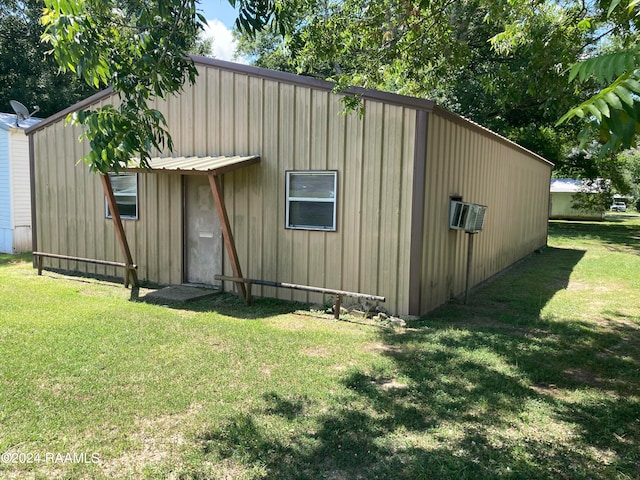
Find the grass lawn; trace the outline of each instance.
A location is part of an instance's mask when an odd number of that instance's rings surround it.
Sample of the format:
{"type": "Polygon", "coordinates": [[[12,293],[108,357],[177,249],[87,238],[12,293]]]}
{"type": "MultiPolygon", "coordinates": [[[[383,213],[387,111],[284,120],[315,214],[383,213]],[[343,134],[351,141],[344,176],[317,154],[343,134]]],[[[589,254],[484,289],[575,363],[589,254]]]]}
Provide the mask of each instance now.
{"type": "Polygon", "coordinates": [[[640,217],[613,215],[604,223],[551,222],[549,246],[471,294],[468,305],[454,302],[399,330],[354,319],[336,322],[330,317],[296,304],[257,299],[251,308],[229,294],[176,309],[129,301],[129,292],[120,285],[47,272],[38,278],[28,256],[0,256],[0,479],[28,478],[324,479],[534,479],[640,479],[640,217]]]}

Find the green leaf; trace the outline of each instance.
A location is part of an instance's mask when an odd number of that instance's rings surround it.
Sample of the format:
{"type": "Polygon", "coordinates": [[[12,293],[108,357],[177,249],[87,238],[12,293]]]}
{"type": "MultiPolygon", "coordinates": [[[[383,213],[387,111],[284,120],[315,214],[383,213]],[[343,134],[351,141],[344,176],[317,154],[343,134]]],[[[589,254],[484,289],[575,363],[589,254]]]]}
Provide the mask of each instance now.
{"type": "Polygon", "coordinates": [[[618,85],[614,90],[614,92],[622,101],[628,105],[633,105],[633,101],[634,101],[630,91],[623,86],[622,85],[618,85]]]}
{"type": "Polygon", "coordinates": [[[612,0],[607,11],[607,16],[610,16],[614,9],[620,4],[621,0],[612,0]]]}
{"type": "Polygon", "coordinates": [[[635,93],[640,93],[640,82],[637,80],[633,78],[629,78],[620,83],[622,85],[631,91],[635,93]]]}
{"type": "Polygon", "coordinates": [[[602,115],[599,109],[593,104],[587,104],[583,109],[590,113],[599,121],[603,120],[602,119],[602,115]]]}
{"type": "Polygon", "coordinates": [[[610,106],[616,109],[621,109],[622,107],[621,101],[617,95],[611,91],[607,91],[603,96],[604,101],[608,103],[610,106]]]}
{"type": "Polygon", "coordinates": [[[602,98],[598,98],[594,100],[594,106],[600,111],[603,116],[608,117],[610,116],[610,110],[608,105],[602,98]]]}
{"type": "Polygon", "coordinates": [[[609,82],[613,79],[626,73],[628,74],[640,65],[640,57],[635,50],[624,50],[590,58],[572,65],[569,75],[569,82],[574,81],[576,77],[581,82],[585,82],[588,78],[593,77],[600,81],[604,81],[609,82]]]}
{"type": "Polygon", "coordinates": [[[586,18],[585,18],[578,23],[578,28],[582,30],[588,30],[590,29],[592,24],[590,19],[586,18]]]}

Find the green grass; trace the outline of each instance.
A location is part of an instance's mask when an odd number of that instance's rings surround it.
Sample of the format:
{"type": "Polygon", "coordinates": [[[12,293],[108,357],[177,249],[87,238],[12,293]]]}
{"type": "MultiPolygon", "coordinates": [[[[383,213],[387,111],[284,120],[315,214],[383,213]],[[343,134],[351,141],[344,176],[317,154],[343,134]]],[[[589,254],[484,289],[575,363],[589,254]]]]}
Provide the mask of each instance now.
{"type": "Polygon", "coordinates": [[[48,272],[38,278],[27,256],[0,255],[0,453],[41,455],[41,463],[0,463],[0,478],[352,479],[357,478],[429,479],[434,478],[567,478],[640,479],[640,276],[640,217],[617,215],[602,223],[551,222],[549,246],[471,294],[467,305],[454,302],[399,330],[360,321],[340,322],[298,304],[257,299],[251,308],[229,294],[176,309],[129,301],[129,292],[118,285],[48,272]],[[96,454],[96,463],[47,461],[46,453],[96,454]]]}

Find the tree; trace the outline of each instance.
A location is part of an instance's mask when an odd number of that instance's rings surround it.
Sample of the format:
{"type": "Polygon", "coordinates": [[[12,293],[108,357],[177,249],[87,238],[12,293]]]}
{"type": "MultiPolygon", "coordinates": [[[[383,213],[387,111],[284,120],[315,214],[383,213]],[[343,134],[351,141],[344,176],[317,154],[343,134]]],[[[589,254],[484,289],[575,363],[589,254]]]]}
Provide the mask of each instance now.
{"type": "MultiPolygon", "coordinates": [[[[614,7],[606,17],[600,4],[580,1],[522,0],[435,0],[428,2],[398,0],[228,0],[240,10],[236,26],[256,48],[272,45],[258,59],[271,68],[275,65],[335,81],[337,90],[342,91],[352,85],[436,99],[451,109],[516,140],[556,161],[561,160],[569,138],[575,135],[573,124],[554,125],[563,111],[588,97],[589,89],[574,89],[563,80],[563,72],[600,41],[605,20],[620,26],[625,22],[614,7]],[[268,26],[268,33],[256,33],[268,26]]],[[[119,106],[78,113],[72,120],[85,127],[84,137],[90,141],[92,149],[86,160],[91,169],[103,172],[121,167],[136,153],[144,165],[152,148],[173,147],[162,114],[148,107],[149,99],[178,93],[186,81],[193,82],[197,71],[185,55],[205,20],[196,12],[197,0],[46,0],[45,38],[51,45],[58,63],[96,87],[110,85],[122,100],[119,106]]],[[[357,106],[357,99],[353,99],[347,106],[357,106]]]]}
{"type": "MultiPolygon", "coordinates": [[[[90,142],[91,150],[84,158],[91,171],[106,173],[124,167],[133,156],[139,156],[142,167],[147,167],[152,149],[173,151],[173,145],[163,114],[149,106],[151,99],[165,97],[181,92],[185,84],[194,82],[198,72],[187,54],[194,48],[198,48],[197,38],[207,20],[197,11],[197,0],[44,0],[45,8],[41,19],[45,29],[42,39],[50,45],[53,56],[63,71],[73,73],[94,88],[111,87],[120,100],[118,104],[73,112],[68,121],[84,128],[81,138],[90,142]]],[[[283,30],[288,16],[286,5],[273,0],[229,0],[233,5],[239,7],[238,27],[253,32],[267,23],[283,30]]]]}
{"type": "Polygon", "coordinates": [[[0,110],[11,112],[9,100],[15,99],[29,106],[38,105],[40,109],[39,116],[47,116],[63,109],[95,92],[95,89],[78,80],[71,74],[60,74],[58,65],[52,57],[46,55],[48,47],[39,41],[44,29],[40,21],[42,6],[41,0],[3,0],[3,7],[0,11],[0,97],[1,101],[0,110]]]}
{"type": "Polygon", "coordinates": [[[623,175],[629,190],[616,192],[624,196],[631,196],[635,198],[634,205],[639,212],[640,210],[640,151],[636,148],[622,151],[618,156],[618,160],[622,167],[623,175]]]}
{"type": "Polygon", "coordinates": [[[54,57],[63,70],[72,72],[95,88],[111,86],[120,99],[119,105],[111,105],[75,112],[69,121],[84,127],[82,137],[90,142],[91,150],[84,159],[92,171],[108,172],[127,165],[133,155],[139,155],[142,165],[147,166],[152,148],[160,150],[174,148],[162,114],[148,105],[153,97],[162,98],[181,91],[185,82],[194,82],[197,72],[193,63],[187,56],[206,20],[196,10],[195,0],[129,0],[106,2],[102,0],[45,0],[46,7],[42,19],[46,29],[42,39],[51,45],[54,57]]]}
{"type": "Polygon", "coordinates": [[[252,34],[251,34],[234,29],[234,36],[237,41],[236,53],[237,55],[249,58],[252,64],[259,67],[275,70],[296,73],[295,67],[291,63],[291,58],[283,42],[283,37],[269,28],[252,34]]]}
{"type": "Polygon", "coordinates": [[[580,8],[567,6],[561,8],[554,2],[538,2],[536,13],[525,29],[517,30],[518,39],[507,48],[503,48],[504,34],[513,13],[490,15],[491,10],[479,3],[471,7],[463,3],[456,6],[461,10],[458,16],[467,20],[462,26],[466,29],[458,36],[465,39],[467,50],[460,67],[453,76],[440,81],[435,95],[443,105],[496,131],[556,163],[560,163],[573,145],[577,129],[574,125],[555,126],[557,118],[581,98],[581,94],[569,86],[559,73],[578,58],[582,53],[584,44],[590,41],[589,32],[574,27],[575,19],[582,15],[580,8]]]}
{"type": "Polygon", "coordinates": [[[636,96],[640,93],[640,46],[637,33],[640,26],[639,0],[632,0],[623,5],[621,0],[613,0],[602,5],[600,28],[606,25],[613,38],[599,53],[574,64],[570,71],[569,81],[579,80],[583,85],[586,80],[594,78],[601,85],[589,99],[568,111],[557,123],[562,123],[575,117],[583,119],[587,122],[582,137],[584,141],[595,137],[600,144],[599,155],[606,156],[637,145],[637,136],[640,131],[640,104],[636,96]]]}
{"type": "Polygon", "coordinates": [[[307,2],[297,12],[297,21],[291,22],[292,30],[285,38],[270,32],[253,36],[240,33],[240,51],[258,65],[335,80],[339,90],[352,85],[368,87],[433,99],[443,106],[505,135],[555,162],[560,162],[578,130],[574,125],[555,126],[557,119],[574,104],[586,98],[569,86],[560,73],[579,58],[592,32],[575,26],[585,14],[578,3],[560,6],[555,2],[535,2],[537,7],[524,32],[512,29],[505,33],[505,29],[518,19],[531,13],[526,2],[448,1],[415,3],[395,0],[350,0],[342,2],[307,2]]]}

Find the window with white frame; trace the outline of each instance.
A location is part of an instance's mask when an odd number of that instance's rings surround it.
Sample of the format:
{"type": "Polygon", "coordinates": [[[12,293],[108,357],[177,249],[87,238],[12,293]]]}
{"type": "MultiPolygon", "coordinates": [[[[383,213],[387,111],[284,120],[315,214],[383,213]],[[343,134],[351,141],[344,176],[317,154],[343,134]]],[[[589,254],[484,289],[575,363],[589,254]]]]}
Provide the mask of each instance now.
{"type": "Polygon", "coordinates": [[[336,231],[336,204],[337,182],[337,171],[286,171],[286,228],[296,229],[336,231]]]}
{"type": "MultiPolygon", "coordinates": [[[[118,210],[122,219],[138,219],[138,194],[137,173],[109,173],[109,177],[112,185],[112,188],[118,210]]],[[[106,218],[111,218],[111,213],[105,196],[105,212],[106,218]]]]}

